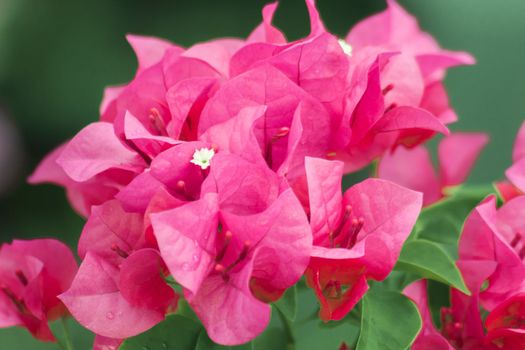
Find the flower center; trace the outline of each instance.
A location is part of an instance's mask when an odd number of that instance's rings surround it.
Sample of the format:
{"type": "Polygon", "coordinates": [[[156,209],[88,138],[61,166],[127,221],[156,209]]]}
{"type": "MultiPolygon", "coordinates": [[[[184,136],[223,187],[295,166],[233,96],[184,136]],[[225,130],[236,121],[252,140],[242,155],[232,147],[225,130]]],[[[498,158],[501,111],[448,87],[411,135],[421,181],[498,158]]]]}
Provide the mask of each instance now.
{"type": "Polygon", "coordinates": [[[275,143],[285,137],[289,134],[290,130],[288,127],[282,127],[278,129],[278,130],[271,138],[267,145],[266,146],[265,155],[265,159],[267,163],[270,168],[272,167],[273,159],[273,147],[275,143]]]}
{"type": "Polygon", "coordinates": [[[15,306],[18,310],[19,312],[28,314],[27,309],[23,300],[18,298],[9,288],[4,285],[2,285],[1,287],[0,285],[0,289],[15,306]]]}
{"type": "Polygon", "coordinates": [[[20,270],[16,270],[15,273],[16,276],[22,285],[27,286],[28,284],[28,280],[24,273],[20,270]]]}
{"type": "Polygon", "coordinates": [[[190,162],[196,165],[201,167],[202,170],[206,170],[210,165],[211,164],[211,160],[215,154],[215,150],[212,148],[200,148],[202,149],[195,150],[192,160],[190,162]]]}
{"type": "Polygon", "coordinates": [[[111,246],[111,250],[113,250],[116,254],[125,259],[130,255],[116,244],[114,244],[111,246]]]}
{"type": "Polygon", "coordinates": [[[442,333],[445,338],[448,339],[451,344],[456,348],[461,348],[463,345],[463,339],[462,334],[464,325],[460,322],[455,322],[451,308],[441,308],[441,315],[442,333]]]}
{"type": "Polygon", "coordinates": [[[357,242],[357,238],[364,224],[364,218],[360,217],[352,217],[352,207],[348,204],[344,209],[344,213],[342,218],[339,224],[336,229],[330,232],[329,235],[330,244],[331,248],[345,248],[349,249],[353,247],[357,242]]]}
{"type": "Polygon", "coordinates": [[[345,40],[343,39],[339,39],[338,42],[342,49],[345,54],[349,56],[352,56],[352,53],[353,49],[351,45],[345,40]]]}
{"type": "Polygon", "coordinates": [[[523,235],[519,232],[517,232],[514,237],[510,243],[511,247],[514,248],[514,249],[522,260],[525,258],[525,244],[522,239],[523,235]]]}
{"type": "Polygon", "coordinates": [[[225,257],[227,253],[228,249],[231,245],[233,234],[230,230],[225,231],[222,246],[219,247],[217,255],[215,257],[215,261],[216,263],[214,268],[215,272],[221,274],[224,281],[228,281],[230,277],[229,275],[232,269],[244,260],[248,255],[250,249],[252,245],[248,240],[243,242],[242,250],[235,260],[229,263],[225,263],[225,257]]]}
{"type": "Polygon", "coordinates": [[[154,107],[150,109],[148,117],[150,124],[151,129],[152,129],[160,136],[168,136],[165,123],[158,109],[154,107]]]}

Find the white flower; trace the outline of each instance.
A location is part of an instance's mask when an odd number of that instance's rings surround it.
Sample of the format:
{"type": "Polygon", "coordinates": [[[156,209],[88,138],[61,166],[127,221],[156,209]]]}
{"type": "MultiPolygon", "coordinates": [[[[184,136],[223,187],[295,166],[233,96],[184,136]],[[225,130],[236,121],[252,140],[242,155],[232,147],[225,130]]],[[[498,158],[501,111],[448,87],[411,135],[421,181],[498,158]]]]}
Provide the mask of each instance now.
{"type": "Polygon", "coordinates": [[[210,165],[211,160],[215,154],[215,150],[206,148],[196,149],[193,155],[193,159],[190,162],[201,167],[203,170],[207,169],[210,165]]]}
{"type": "Polygon", "coordinates": [[[349,56],[353,55],[352,54],[352,47],[347,41],[343,39],[339,39],[338,41],[340,45],[343,50],[343,52],[349,56]]]}

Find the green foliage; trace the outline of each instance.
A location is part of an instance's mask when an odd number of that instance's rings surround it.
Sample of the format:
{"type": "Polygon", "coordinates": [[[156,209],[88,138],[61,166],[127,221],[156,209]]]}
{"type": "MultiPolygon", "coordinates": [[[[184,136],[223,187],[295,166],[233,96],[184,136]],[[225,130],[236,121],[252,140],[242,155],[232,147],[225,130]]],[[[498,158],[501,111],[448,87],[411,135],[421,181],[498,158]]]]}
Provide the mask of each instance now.
{"type": "Polygon", "coordinates": [[[202,331],[202,326],[195,321],[186,317],[179,315],[170,315],[162,322],[143,334],[127,339],[120,348],[120,350],[164,350],[168,349],[183,350],[195,350],[198,339],[202,331]]]}
{"type": "Polygon", "coordinates": [[[373,288],[364,297],[362,303],[362,315],[360,336],[357,346],[357,350],[403,350],[408,348],[412,344],[416,337],[422,326],[422,321],[416,306],[406,297],[399,293],[381,288],[373,288]]]}
{"type": "Polygon", "coordinates": [[[423,278],[435,280],[449,285],[461,291],[466,294],[470,294],[464,282],[460,272],[451,258],[440,246],[432,242],[425,240],[415,240],[405,244],[401,252],[396,268],[403,271],[416,274],[423,278]]]}
{"type": "Polygon", "coordinates": [[[274,306],[279,309],[280,312],[290,321],[295,321],[297,312],[297,288],[294,284],[294,286],[288,289],[284,294],[278,301],[274,303],[274,306]]]}

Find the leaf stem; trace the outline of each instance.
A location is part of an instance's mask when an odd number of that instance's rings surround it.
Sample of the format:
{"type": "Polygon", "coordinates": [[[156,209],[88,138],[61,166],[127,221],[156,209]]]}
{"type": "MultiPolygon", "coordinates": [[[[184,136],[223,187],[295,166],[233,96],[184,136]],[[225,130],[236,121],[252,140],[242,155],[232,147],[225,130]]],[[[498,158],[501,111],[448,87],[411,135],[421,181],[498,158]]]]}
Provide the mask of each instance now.
{"type": "Polygon", "coordinates": [[[64,337],[65,346],[62,346],[67,350],[74,350],[69,331],[66,321],[66,320],[63,316],[61,319],[61,323],[63,331],[64,337]]]}

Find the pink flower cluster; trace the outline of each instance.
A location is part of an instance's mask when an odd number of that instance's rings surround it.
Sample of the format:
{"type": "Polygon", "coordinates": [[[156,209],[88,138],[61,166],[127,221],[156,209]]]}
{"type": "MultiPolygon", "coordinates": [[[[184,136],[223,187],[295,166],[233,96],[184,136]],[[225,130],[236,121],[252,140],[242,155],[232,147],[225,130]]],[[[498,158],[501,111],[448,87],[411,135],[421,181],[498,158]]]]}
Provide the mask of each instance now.
{"type": "MultiPolygon", "coordinates": [[[[391,162],[403,162],[407,152],[414,152],[418,161],[429,162],[419,145],[437,133],[448,134],[446,125],[456,120],[442,82],[447,68],[474,62],[468,54],[445,51],[393,0],[385,11],[357,24],[343,40],[326,31],[312,0],[306,0],[312,29],[307,37],[290,43],[271,22],[277,4],[265,6],[262,23],[245,39],[221,39],[198,44],[186,49],[156,38],[127,36],[140,64],[131,83],[107,89],[100,110],[100,120],[89,125],[49,155],[29,178],[32,183],[50,182],[63,186],[73,207],[87,219],[77,248],[82,263],[71,285],[64,282],[52,291],[82,325],[97,334],[99,343],[114,343],[148,330],[176,308],[179,297],[186,298],[214,342],[230,345],[248,342],[263,331],[270,320],[270,302],[277,301],[286,290],[304,276],[320,301],[322,320],[338,320],[344,317],[368,290],[368,280],[383,280],[390,273],[423,205],[422,194],[382,179],[368,179],[341,193],[342,175],[362,168],[386,154],[380,166],[380,177],[399,181],[391,162]],[[183,290],[179,296],[169,284],[171,277],[183,290]]],[[[441,188],[461,182],[486,139],[481,135],[453,135],[442,142],[442,175],[425,176],[429,184],[402,183],[425,193],[425,204],[441,198],[441,188]],[[452,148],[467,140],[473,147],[458,155],[452,148]]],[[[30,286],[38,269],[28,267],[28,271],[6,270],[12,281],[0,297],[11,299],[10,309],[0,313],[0,325],[23,324],[38,335],[34,320],[42,328],[50,305],[44,303],[34,311],[22,292],[30,286]],[[33,318],[26,321],[26,310],[33,318]]]]}
{"type": "Polygon", "coordinates": [[[413,346],[414,350],[434,349],[439,350],[495,350],[499,349],[518,350],[525,348],[525,195],[521,193],[520,170],[521,155],[524,148],[525,124],[523,124],[516,139],[513,157],[515,163],[505,174],[516,185],[499,183],[499,188],[505,203],[498,209],[495,196],[488,197],[472,211],[464,224],[458,248],[459,256],[457,264],[472,295],[466,295],[456,289],[451,289],[450,296],[451,306],[441,310],[441,333],[434,327],[428,305],[426,280],[415,281],[405,289],[404,293],[415,301],[423,318],[423,328],[413,346]],[[481,310],[486,310],[486,315],[482,315],[481,310]]]}

